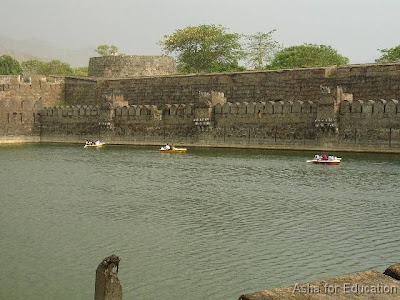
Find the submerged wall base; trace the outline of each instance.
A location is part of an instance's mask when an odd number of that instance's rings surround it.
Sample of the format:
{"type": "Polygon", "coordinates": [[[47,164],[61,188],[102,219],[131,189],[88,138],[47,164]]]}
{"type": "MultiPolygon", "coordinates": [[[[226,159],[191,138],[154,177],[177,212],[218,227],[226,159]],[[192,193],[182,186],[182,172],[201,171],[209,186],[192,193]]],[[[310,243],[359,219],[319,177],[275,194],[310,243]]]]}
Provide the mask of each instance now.
{"type": "Polygon", "coordinates": [[[29,143],[36,143],[40,142],[40,137],[39,135],[37,136],[0,136],[0,144],[10,144],[29,143]]]}

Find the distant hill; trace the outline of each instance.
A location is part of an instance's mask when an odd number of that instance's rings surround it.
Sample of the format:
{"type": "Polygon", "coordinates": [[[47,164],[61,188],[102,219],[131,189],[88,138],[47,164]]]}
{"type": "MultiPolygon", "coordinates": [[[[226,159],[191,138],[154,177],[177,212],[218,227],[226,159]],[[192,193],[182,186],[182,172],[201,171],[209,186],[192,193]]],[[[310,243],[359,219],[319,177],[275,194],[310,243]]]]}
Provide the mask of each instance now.
{"type": "Polygon", "coordinates": [[[96,55],[94,51],[95,47],[82,49],[70,49],[60,48],[48,42],[35,39],[23,40],[15,40],[4,36],[0,36],[0,55],[6,54],[12,56],[20,62],[32,59],[37,59],[45,61],[56,59],[69,63],[73,67],[77,67],[88,66],[89,58],[96,55]]]}

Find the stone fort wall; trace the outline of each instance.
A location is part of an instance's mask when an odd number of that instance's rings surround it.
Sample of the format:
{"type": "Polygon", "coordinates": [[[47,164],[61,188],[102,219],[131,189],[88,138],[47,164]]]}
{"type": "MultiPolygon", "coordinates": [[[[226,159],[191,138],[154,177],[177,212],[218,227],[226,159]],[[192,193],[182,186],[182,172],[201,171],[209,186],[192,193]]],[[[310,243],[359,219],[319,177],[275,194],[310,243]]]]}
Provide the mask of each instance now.
{"type": "MultiPolygon", "coordinates": [[[[104,97],[112,95],[121,95],[132,105],[143,105],[148,104],[160,106],[169,103],[195,103],[198,99],[199,92],[222,91],[229,102],[244,102],[304,100],[318,99],[320,95],[320,85],[325,86],[333,90],[338,86],[342,87],[344,92],[353,94],[354,99],[400,99],[400,64],[373,64],[371,65],[347,65],[349,66],[272,71],[246,72],[215,74],[163,76],[97,80],[96,84],[92,85],[90,93],[95,96],[90,98],[90,104],[99,103],[104,97]]],[[[87,86],[83,81],[78,85],[75,78],[66,78],[66,85],[67,92],[66,101],[71,105],[80,105],[87,104],[87,86]]],[[[94,79],[87,79],[89,83],[94,79]]]]}
{"type": "Polygon", "coordinates": [[[90,58],[88,71],[90,77],[118,78],[122,78],[142,76],[146,76],[165,75],[174,74],[178,71],[174,60],[172,57],[164,56],[104,56],[102,57],[94,57],[90,58]]]}
{"type": "Polygon", "coordinates": [[[398,101],[400,97],[400,64],[377,64],[305,69],[196,75],[172,75],[115,79],[73,77],[61,78],[22,78],[18,76],[0,76],[0,136],[37,136],[42,141],[81,141],[86,139],[103,138],[109,143],[158,144],[173,142],[189,145],[235,147],[310,149],[333,149],[369,151],[391,151],[400,152],[400,109],[398,101]],[[57,106],[60,101],[69,106],[57,106]]]}

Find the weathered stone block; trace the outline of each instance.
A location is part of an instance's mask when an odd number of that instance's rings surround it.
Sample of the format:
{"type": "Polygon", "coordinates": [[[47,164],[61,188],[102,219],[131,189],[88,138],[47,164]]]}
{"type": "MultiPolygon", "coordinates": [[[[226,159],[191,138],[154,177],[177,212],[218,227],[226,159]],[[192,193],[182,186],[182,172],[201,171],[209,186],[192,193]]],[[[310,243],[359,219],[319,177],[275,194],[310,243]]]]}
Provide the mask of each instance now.
{"type": "Polygon", "coordinates": [[[274,112],[274,104],[276,104],[272,101],[268,101],[267,103],[266,101],[265,110],[266,114],[272,115],[274,112]]]}
{"type": "Polygon", "coordinates": [[[193,104],[189,104],[185,106],[185,108],[184,112],[186,116],[189,116],[193,114],[193,104]]]}
{"type": "Polygon", "coordinates": [[[282,101],[278,101],[274,103],[273,109],[273,113],[276,114],[282,114],[283,112],[283,108],[284,102],[282,101]]]}
{"type": "Polygon", "coordinates": [[[130,116],[134,116],[136,114],[135,109],[136,111],[136,106],[130,106],[128,111],[128,115],[130,116]]]}
{"type": "Polygon", "coordinates": [[[283,114],[287,114],[287,115],[291,113],[292,111],[292,106],[293,102],[291,101],[284,101],[282,107],[282,112],[283,114]]]}
{"type": "Polygon", "coordinates": [[[375,101],[371,100],[370,100],[363,102],[363,106],[362,108],[364,116],[366,114],[372,114],[374,105],[375,105],[375,101]]]}
{"type": "Polygon", "coordinates": [[[302,106],[302,113],[312,113],[312,109],[314,105],[313,101],[307,100],[305,101],[304,102],[302,106]]]}
{"type": "Polygon", "coordinates": [[[394,100],[392,99],[387,102],[385,106],[385,112],[390,115],[394,115],[397,114],[398,104],[399,103],[398,100],[394,100]]]}
{"type": "Polygon", "coordinates": [[[230,114],[234,114],[237,115],[239,113],[239,109],[240,103],[238,102],[234,102],[236,103],[232,103],[230,112],[232,113],[230,114]]]}
{"type": "Polygon", "coordinates": [[[228,102],[226,103],[222,106],[222,114],[231,114],[232,103],[228,102]]]}
{"type": "Polygon", "coordinates": [[[243,115],[247,114],[247,109],[248,103],[246,102],[242,102],[244,103],[239,103],[237,104],[238,108],[238,114],[243,115]]]}
{"type": "Polygon", "coordinates": [[[385,111],[386,100],[380,99],[378,100],[376,100],[373,107],[373,113],[376,114],[383,114],[385,111]]]}
{"type": "Polygon", "coordinates": [[[303,101],[294,101],[292,107],[292,113],[298,114],[296,113],[301,113],[302,107],[304,103],[303,101]]]}
{"type": "Polygon", "coordinates": [[[358,113],[359,114],[363,112],[363,107],[364,101],[360,100],[354,100],[353,102],[352,100],[351,107],[351,113],[356,114],[358,113]]]}
{"type": "Polygon", "coordinates": [[[143,105],[142,107],[141,105],[140,112],[140,116],[144,116],[149,115],[149,110],[147,105],[143,105]]]}

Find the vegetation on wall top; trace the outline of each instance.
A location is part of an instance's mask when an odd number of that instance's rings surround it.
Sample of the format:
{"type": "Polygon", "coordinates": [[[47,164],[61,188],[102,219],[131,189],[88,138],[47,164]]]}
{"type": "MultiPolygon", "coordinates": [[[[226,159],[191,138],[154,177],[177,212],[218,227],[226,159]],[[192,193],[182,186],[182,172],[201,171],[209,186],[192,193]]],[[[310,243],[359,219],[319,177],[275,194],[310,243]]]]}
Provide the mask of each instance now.
{"type": "Polygon", "coordinates": [[[334,49],[330,46],[323,45],[307,44],[296,46],[288,47],[276,53],[270,64],[267,68],[272,69],[297,68],[322,67],[332,65],[341,65],[349,63],[349,59],[340,54],[334,49]]]}
{"type": "Polygon", "coordinates": [[[255,69],[265,69],[266,67],[272,60],[276,54],[282,47],[277,41],[273,39],[273,35],[276,31],[275,29],[268,32],[258,32],[255,34],[243,35],[244,42],[245,56],[245,61],[248,66],[255,69]]]}
{"type": "Polygon", "coordinates": [[[400,45],[399,45],[392,48],[386,49],[382,49],[378,50],[383,54],[376,60],[376,62],[383,63],[395,63],[400,62],[400,45]]]}
{"type": "Polygon", "coordinates": [[[239,41],[241,36],[236,33],[228,33],[226,28],[219,25],[202,25],[198,26],[189,26],[185,28],[176,30],[175,32],[169,35],[165,35],[163,40],[158,43],[165,54],[171,54],[175,55],[177,62],[179,71],[183,73],[194,73],[224,71],[231,71],[244,69],[239,66],[239,61],[243,56],[242,46],[239,41]]]}
{"type": "Polygon", "coordinates": [[[21,73],[21,70],[22,72],[21,66],[17,60],[12,57],[8,55],[3,55],[1,56],[0,57],[0,75],[17,75],[21,73]]]}
{"type": "Polygon", "coordinates": [[[119,56],[124,55],[119,53],[119,49],[117,46],[113,45],[109,45],[103,44],[104,45],[99,45],[94,51],[100,55],[101,56],[119,56]]]}
{"type": "Polygon", "coordinates": [[[36,59],[31,59],[33,60],[28,60],[21,63],[22,69],[22,73],[27,76],[45,75],[46,76],[55,75],[66,76],[70,75],[83,76],[87,76],[88,72],[86,67],[81,67],[73,69],[68,63],[57,60],[53,60],[46,62],[36,59]]]}
{"type": "Polygon", "coordinates": [[[290,68],[318,67],[323,66],[348,64],[348,58],[340,54],[332,46],[322,45],[306,44],[284,48],[273,38],[274,30],[267,32],[258,32],[255,34],[242,35],[237,33],[229,33],[227,28],[217,25],[201,25],[199,26],[190,26],[180,29],[169,35],[165,35],[163,39],[159,43],[164,53],[175,56],[178,66],[178,70],[182,73],[205,73],[227,71],[235,71],[249,69],[267,69],[290,68]],[[247,68],[241,65],[241,63],[247,66],[247,68]]]}

